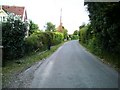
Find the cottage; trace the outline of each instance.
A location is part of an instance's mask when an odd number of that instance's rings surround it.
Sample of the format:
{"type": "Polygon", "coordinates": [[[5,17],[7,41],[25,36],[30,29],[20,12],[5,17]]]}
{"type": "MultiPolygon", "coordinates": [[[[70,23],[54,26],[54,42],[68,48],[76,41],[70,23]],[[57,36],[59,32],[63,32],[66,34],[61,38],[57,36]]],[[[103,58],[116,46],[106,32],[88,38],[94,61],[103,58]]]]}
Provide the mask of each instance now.
{"type": "Polygon", "coordinates": [[[10,14],[14,14],[15,16],[19,16],[22,21],[26,23],[27,28],[26,37],[28,36],[29,24],[27,16],[27,13],[25,7],[20,6],[22,7],[18,6],[12,6],[4,5],[0,5],[0,22],[6,22],[7,20],[8,15],[10,14]]]}
{"type": "Polygon", "coordinates": [[[11,13],[16,14],[14,15],[20,16],[21,20],[25,22],[27,19],[27,13],[25,7],[14,6],[2,5],[0,7],[0,21],[2,21],[2,22],[7,20],[7,16],[11,13]]]}

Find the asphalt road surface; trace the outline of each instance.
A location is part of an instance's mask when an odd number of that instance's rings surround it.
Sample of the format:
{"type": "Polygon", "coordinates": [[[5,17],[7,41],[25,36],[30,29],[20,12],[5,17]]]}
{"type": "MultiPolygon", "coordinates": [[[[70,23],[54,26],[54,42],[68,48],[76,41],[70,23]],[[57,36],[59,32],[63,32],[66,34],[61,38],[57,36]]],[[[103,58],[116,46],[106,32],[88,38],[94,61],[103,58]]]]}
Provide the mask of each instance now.
{"type": "Polygon", "coordinates": [[[118,88],[118,72],[111,68],[110,66],[106,65],[103,63],[96,57],[85,50],[86,49],[82,47],[77,40],[72,40],[74,41],[70,41],[61,46],[55,53],[43,62],[33,75],[34,75],[34,77],[29,87],[32,88],[118,88]]]}

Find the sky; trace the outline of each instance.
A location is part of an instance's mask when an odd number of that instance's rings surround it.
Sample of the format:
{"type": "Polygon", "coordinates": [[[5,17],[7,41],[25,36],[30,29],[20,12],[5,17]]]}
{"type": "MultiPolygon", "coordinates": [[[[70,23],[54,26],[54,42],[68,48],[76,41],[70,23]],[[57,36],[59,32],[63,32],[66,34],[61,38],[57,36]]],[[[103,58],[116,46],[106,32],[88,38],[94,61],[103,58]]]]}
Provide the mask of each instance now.
{"type": "Polygon", "coordinates": [[[10,5],[21,6],[25,6],[27,11],[27,15],[29,19],[31,19],[34,23],[38,24],[39,28],[42,30],[46,29],[44,27],[47,22],[51,22],[58,27],[60,22],[60,11],[62,7],[62,20],[63,26],[67,29],[69,34],[72,34],[74,31],[79,29],[79,26],[83,24],[84,23],[88,24],[87,23],[89,22],[88,11],[86,10],[86,6],[84,6],[84,0],[0,0],[0,5],[10,5]]]}

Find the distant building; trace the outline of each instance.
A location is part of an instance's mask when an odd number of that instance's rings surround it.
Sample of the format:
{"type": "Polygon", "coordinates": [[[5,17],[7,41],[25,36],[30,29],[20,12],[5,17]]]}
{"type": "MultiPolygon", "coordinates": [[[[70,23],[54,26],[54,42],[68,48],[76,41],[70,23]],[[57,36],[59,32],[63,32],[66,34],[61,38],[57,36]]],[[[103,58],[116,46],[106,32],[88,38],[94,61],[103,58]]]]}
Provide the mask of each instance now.
{"type": "Polygon", "coordinates": [[[21,20],[26,23],[27,29],[28,29],[26,33],[26,38],[28,36],[29,26],[27,15],[27,13],[25,7],[20,6],[22,7],[18,6],[12,6],[4,5],[0,5],[0,22],[6,22],[9,14],[13,14],[20,17],[21,20]]]}

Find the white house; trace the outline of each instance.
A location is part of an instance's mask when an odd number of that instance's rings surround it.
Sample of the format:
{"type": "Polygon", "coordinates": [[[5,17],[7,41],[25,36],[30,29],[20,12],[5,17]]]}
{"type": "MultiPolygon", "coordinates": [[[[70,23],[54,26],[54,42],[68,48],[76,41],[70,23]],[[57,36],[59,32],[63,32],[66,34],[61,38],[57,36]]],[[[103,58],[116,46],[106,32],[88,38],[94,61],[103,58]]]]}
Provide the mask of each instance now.
{"type": "Polygon", "coordinates": [[[2,8],[2,6],[0,6],[0,21],[3,21],[1,22],[6,21],[6,19],[8,15],[2,8]]]}
{"type": "Polygon", "coordinates": [[[7,21],[7,18],[9,14],[12,14],[10,13],[17,15],[15,16],[19,16],[22,21],[26,23],[27,29],[28,29],[26,33],[26,38],[28,36],[29,26],[28,18],[27,17],[27,13],[25,7],[19,6],[12,6],[4,5],[0,5],[0,22],[4,22],[7,21]]]}
{"type": "Polygon", "coordinates": [[[25,7],[15,6],[1,5],[0,6],[0,19],[1,17],[0,21],[5,21],[7,17],[10,13],[12,13],[18,16],[20,16],[20,17],[22,21],[26,21],[27,19],[27,13],[25,7]]]}

